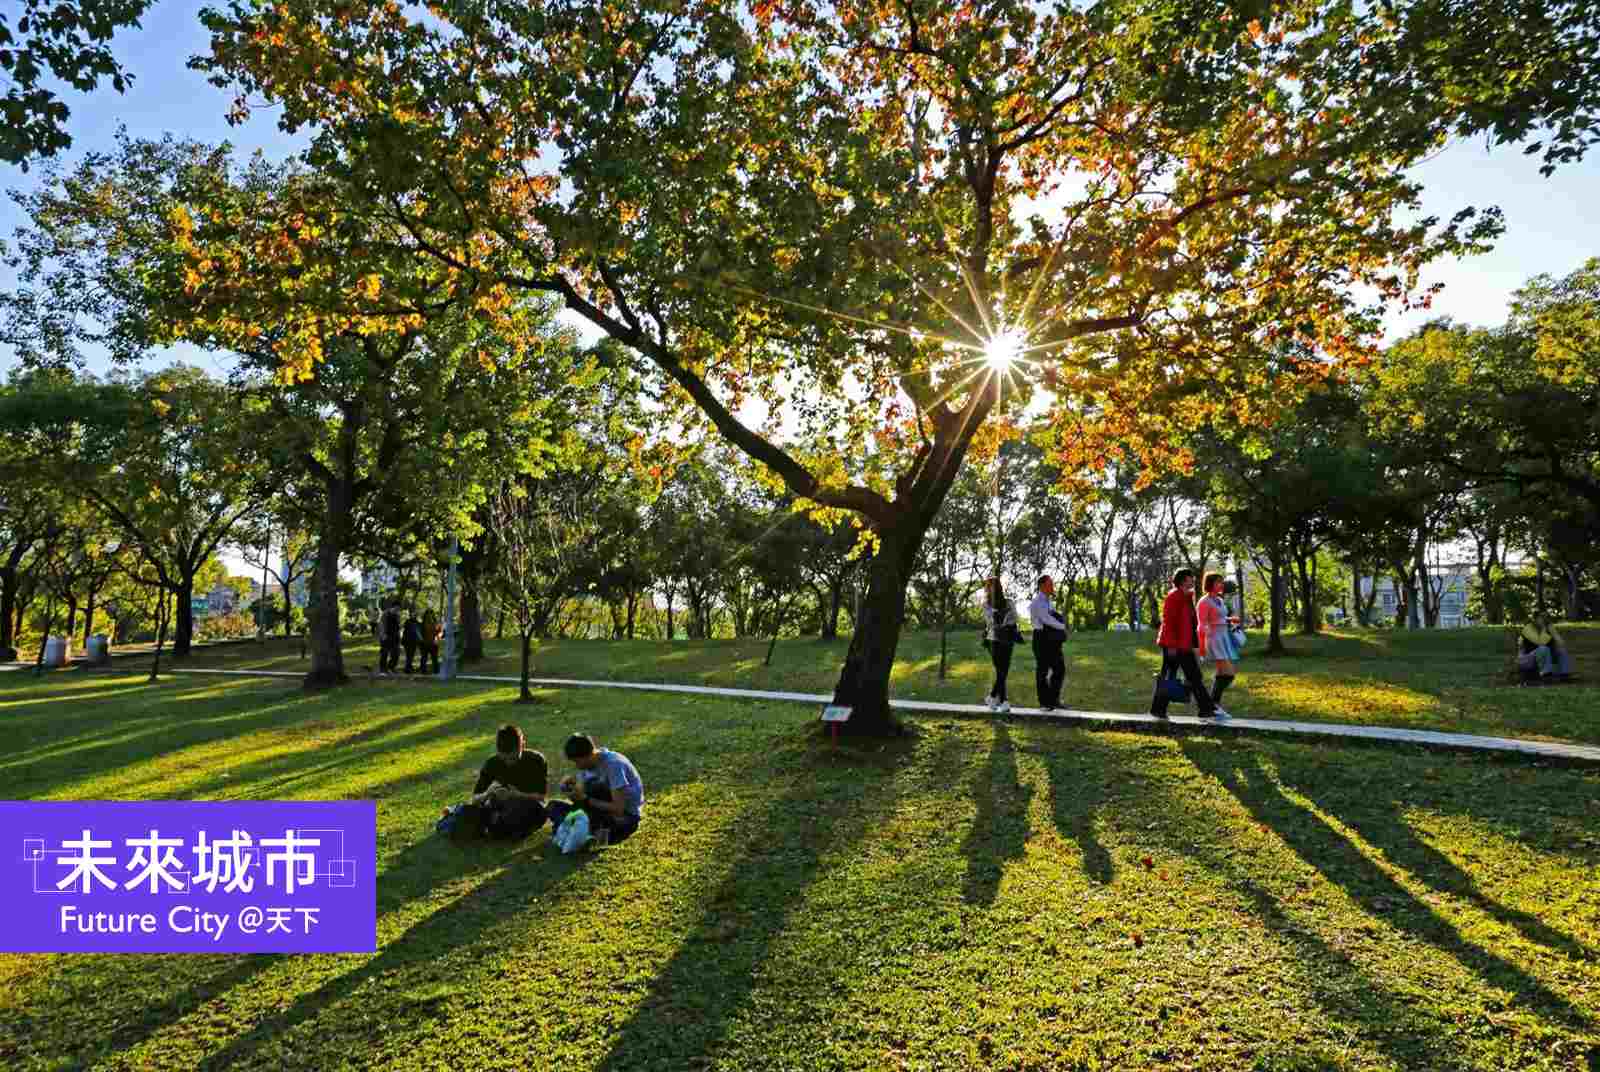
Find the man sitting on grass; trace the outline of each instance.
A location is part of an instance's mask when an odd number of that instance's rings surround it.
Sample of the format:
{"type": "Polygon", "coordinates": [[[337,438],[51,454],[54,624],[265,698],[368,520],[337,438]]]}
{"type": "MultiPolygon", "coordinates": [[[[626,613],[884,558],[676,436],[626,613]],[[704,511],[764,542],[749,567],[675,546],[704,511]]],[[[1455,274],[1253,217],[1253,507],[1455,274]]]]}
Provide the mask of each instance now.
{"type": "Polygon", "coordinates": [[[509,839],[522,838],[543,824],[546,816],[547,766],[545,757],[537,750],[526,749],[523,734],[516,725],[506,724],[496,734],[496,754],[483,764],[470,803],[481,809],[481,829],[485,836],[509,839]]]}
{"type": "Polygon", "coordinates": [[[564,753],[579,769],[578,774],[565,777],[560,785],[570,795],[571,803],[557,801],[550,804],[548,811],[553,826],[558,829],[567,815],[578,807],[587,813],[591,830],[597,845],[616,844],[630,836],[639,827],[644,799],[642,782],[636,769],[627,757],[609,749],[597,748],[590,736],[574,733],[565,742],[564,753]]]}

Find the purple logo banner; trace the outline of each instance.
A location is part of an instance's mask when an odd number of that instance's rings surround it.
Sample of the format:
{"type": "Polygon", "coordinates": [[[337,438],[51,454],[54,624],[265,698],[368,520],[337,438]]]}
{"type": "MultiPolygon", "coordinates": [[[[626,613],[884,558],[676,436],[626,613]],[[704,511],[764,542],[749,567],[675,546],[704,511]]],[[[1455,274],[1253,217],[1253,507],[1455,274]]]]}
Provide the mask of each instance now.
{"type": "Polygon", "coordinates": [[[373,801],[305,802],[248,801],[76,802],[0,802],[0,952],[184,953],[374,952],[376,947],[376,807],[373,801]]]}

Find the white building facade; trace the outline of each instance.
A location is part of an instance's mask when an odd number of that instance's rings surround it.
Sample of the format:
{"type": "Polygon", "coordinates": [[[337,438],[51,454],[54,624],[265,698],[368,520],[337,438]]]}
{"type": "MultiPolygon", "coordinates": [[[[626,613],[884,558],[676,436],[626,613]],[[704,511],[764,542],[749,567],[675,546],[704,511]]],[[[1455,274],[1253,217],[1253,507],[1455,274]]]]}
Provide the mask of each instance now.
{"type": "MultiPolygon", "coordinates": [[[[1473,624],[1466,611],[1475,572],[1471,566],[1446,565],[1438,567],[1430,573],[1429,582],[1439,601],[1439,628],[1459,628],[1473,624]]],[[[1363,599],[1372,595],[1375,588],[1377,596],[1372,605],[1373,620],[1392,620],[1398,612],[1403,593],[1397,589],[1393,577],[1383,576],[1378,578],[1362,577],[1360,582],[1363,599]]],[[[1420,604],[1416,609],[1418,622],[1427,624],[1423,609],[1420,604]]]]}

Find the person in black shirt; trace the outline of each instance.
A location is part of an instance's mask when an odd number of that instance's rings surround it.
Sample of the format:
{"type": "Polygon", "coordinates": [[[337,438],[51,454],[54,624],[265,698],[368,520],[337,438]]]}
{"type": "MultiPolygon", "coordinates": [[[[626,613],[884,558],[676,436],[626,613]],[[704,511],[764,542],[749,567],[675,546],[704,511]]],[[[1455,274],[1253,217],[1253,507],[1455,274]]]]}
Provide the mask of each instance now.
{"type": "Polygon", "coordinates": [[[380,621],[379,629],[380,651],[380,672],[392,673],[397,669],[400,647],[401,619],[397,605],[391,601],[385,608],[380,621]]]}
{"type": "Polygon", "coordinates": [[[401,633],[401,639],[405,652],[405,674],[413,673],[414,661],[421,639],[421,627],[416,617],[414,608],[410,608],[401,633]]]}
{"type": "Polygon", "coordinates": [[[516,725],[506,724],[496,734],[496,754],[482,765],[470,803],[481,808],[482,830],[485,836],[501,838],[522,838],[545,822],[548,768],[545,757],[536,750],[526,749],[523,734],[516,725]]]}

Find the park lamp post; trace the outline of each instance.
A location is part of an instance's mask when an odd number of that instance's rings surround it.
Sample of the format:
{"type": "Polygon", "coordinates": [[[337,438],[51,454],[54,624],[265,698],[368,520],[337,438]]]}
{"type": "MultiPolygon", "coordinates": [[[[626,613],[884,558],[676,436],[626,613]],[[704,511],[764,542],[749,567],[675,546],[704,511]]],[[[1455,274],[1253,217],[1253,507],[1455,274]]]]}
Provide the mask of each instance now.
{"type": "Polygon", "coordinates": [[[459,541],[453,534],[449,543],[443,645],[443,657],[439,660],[438,679],[442,681],[453,680],[457,671],[456,584],[459,541]]]}

